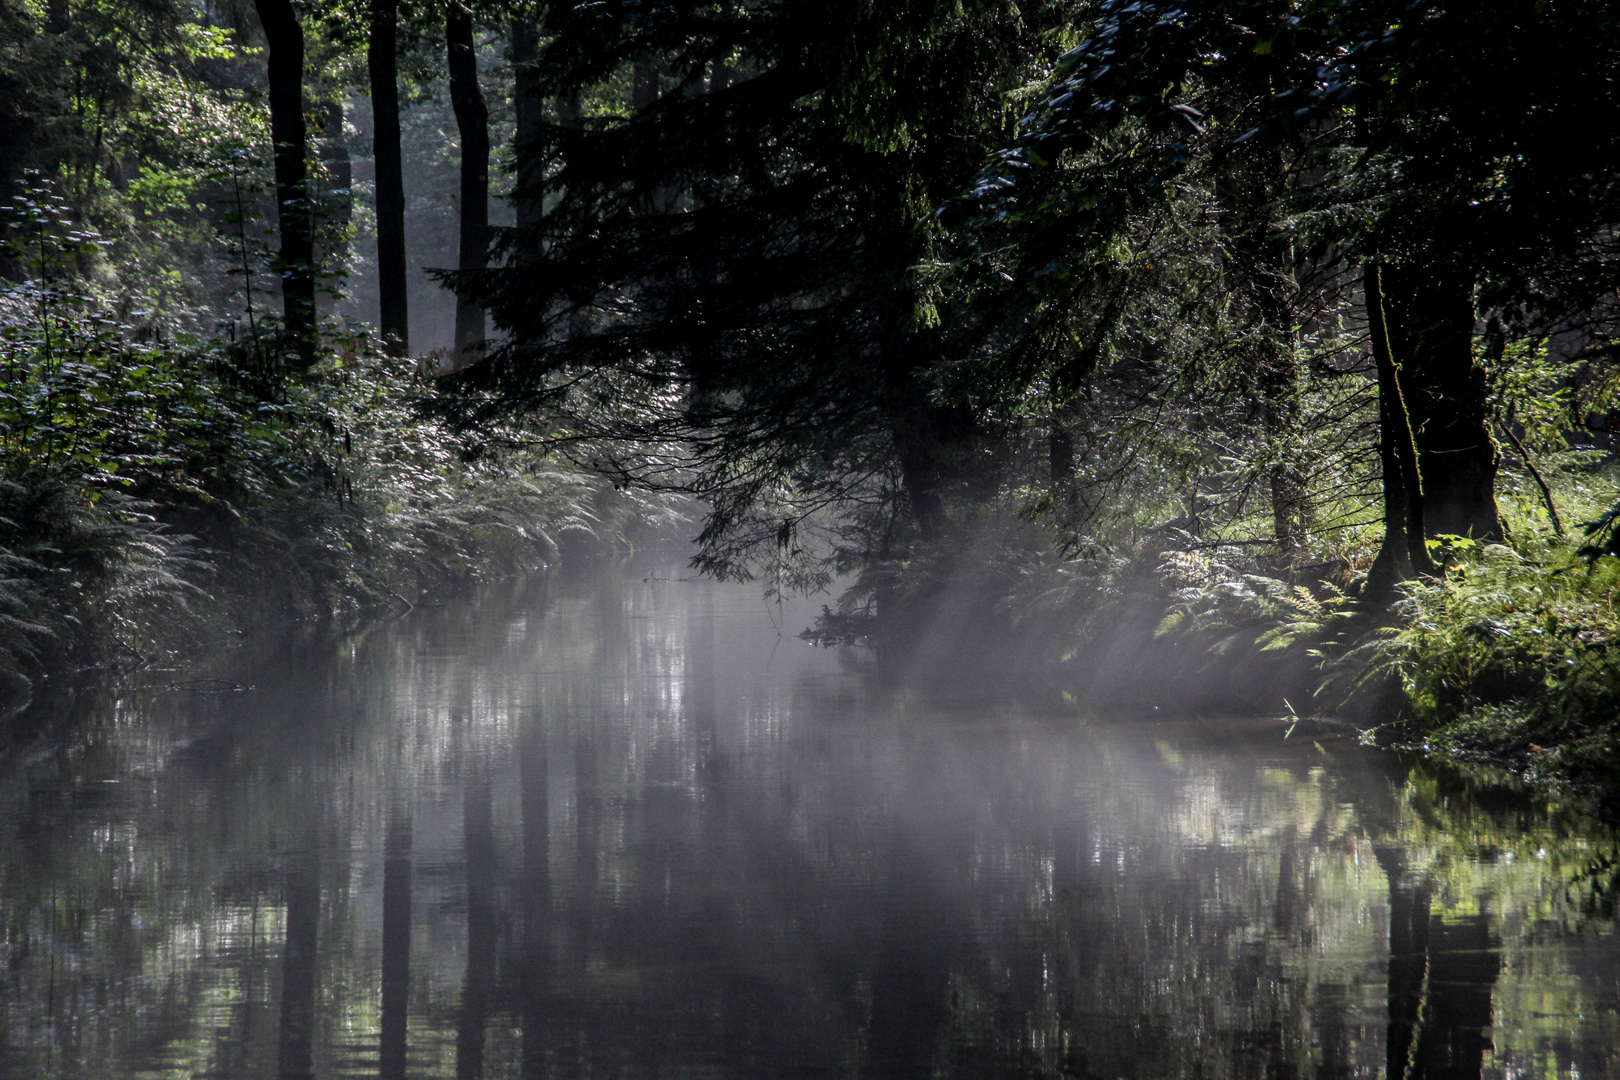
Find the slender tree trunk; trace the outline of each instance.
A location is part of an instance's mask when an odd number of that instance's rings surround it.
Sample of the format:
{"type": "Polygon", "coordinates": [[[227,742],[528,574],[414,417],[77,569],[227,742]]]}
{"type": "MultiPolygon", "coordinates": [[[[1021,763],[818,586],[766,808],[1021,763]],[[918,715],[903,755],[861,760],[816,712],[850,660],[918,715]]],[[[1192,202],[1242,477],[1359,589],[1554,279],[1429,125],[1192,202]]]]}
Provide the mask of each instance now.
{"type": "Polygon", "coordinates": [[[949,499],[970,500],[984,496],[988,476],[974,451],[981,439],[973,417],[965,408],[933,402],[924,375],[930,358],[945,346],[938,333],[904,328],[906,298],[897,298],[890,316],[894,321],[881,346],[881,373],[884,384],[884,406],[902,486],[919,533],[925,542],[942,539],[950,527],[949,499]]]}
{"type": "Polygon", "coordinates": [[[1300,374],[1291,313],[1286,313],[1271,329],[1274,340],[1268,342],[1268,352],[1259,378],[1265,401],[1266,434],[1272,459],[1268,477],[1273,515],[1273,534],[1279,545],[1279,553],[1284,560],[1292,560],[1304,550],[1308,528],[1305,483],[1294,455],[1299,424],[1300,374]]]}
{"type": "Polygon", "coordinates": [[[1445,534],[1468,535],[1481,540],[1500,540],[1503,531],[1494,496],[1494,484],[1501,457],[1491,433],[1486,374],[1473,357],[1475,318],[1469,281],[1465,275],[1420,266],[1385,270],[1383,283],[1392,350],[1404,361],[1403,379],[1422,478],[1425,525],[1430,536],[1445,534]]]}
{"type": "Polygon", "coordinates": [[[517,171],[514,203],[517,228],[522,229],[532,227],[538,222],[542,209],[539,187],[544,174],[536,140],[544,123],[544,102],[540,94],[534,65],[538,59],[539,29],[533,22],[523,19],[514,19],[511,26],[512,59],[514,68],[515,156],[517,171]]]}
{"type": "Polygon", "coordinates": [[[650,60],[642,60],[634,65],[632,77],[632,106],[636,109],[645,108],[658,100],[661,69],[658,64],[650,60]]]}
{"type": "MultiPolygon", "coordinates": [[[[472,15],[466,9],[453,2],[446,8],[446,31],[451,98],[461,142],[459,271],[484,269],[487,249],[490,139],[488,129],[488,111],[477,77],[472,15]]],[[[456,316],[455,368],[464,367],[482,358],[485,334],[485,314],[482,308],[458,296],[456,316]]]]}
{"type": "Polygon", "coordinates": [[[378,253],[379,325],[386,346],[393,355],[409,354],[406,244],[396,46],[398,0],[373,0],[367,54],[374,123],[374,149],[378,253]]]}
{"type": "Polygon", "coordinates": [[[944,479],[938,452],[938,437],[941,433],[932,422],[934,418],[916,371],[909,366],[890,362],[886,375],[886,405],[902,486],[921,537],[926,542],[942,538],[949,522],[943,491],[944,479]]]}
{"type": "Polygon", "coordinates": [[[1071,501],[1075,490],[1075,446],[1073,436],[1063,423],[1064,409],[1054,409],[1048,433],[1048,455],[1049,479],[1055,501],[1066,506],[1071,501]]]}
{"type": "Polygon", "coordinates": [[[343,100],[339,96],[326,106],[323,117],[322,140],[319,155],[324,165],[330,184],[326,199],[331,215],[330,221],[342,230],[331,254],[331,262],[341,264],[347,249],[347,230],[352,221],[352,201],[353,167],[344,131],[345,121],[343,100]]]}
{"type": "Polygon", "coordinates": [[[1385,533],[1382,547],[1368,575],[1368,595],[1384,596],[1395,583],[1416,573],[1431,573],[1435,569],[1426,549],[1421,474],[1404,394],[1401,365],[1393,353],[1385,311],[1380,266],[1369,261],[1364,272],[1364,290],[1370,336],[1377,374],[1380,423],[1380,456],[1383,474],[1385,533]]]}
{"type": "Polygon", "coordinates": [[[732,76],[732,68],[720,61],[715,61],[710,68],[708,87],[708,92],[715,93],[723,91],[731,86],[732,76]]]}
{"type": "MultiPolygon", "coordinates": [[[[647,108],[657,103],[661,95],[660,87],[664,66],[649,59],[636,62],[632,74],[632,107],[638,110],[647,108]]],[[[650,200],[650,211],[656,214],[666,214],[678,211],[681,207],[681,189],[666,179],[652,188],[650,200]]]]}
{"type": "Polygon", "coordinates": [[[583,107],[581,98],[578,92],[573,92],[558,99],[556,104],[557,108],[559,125],[563,127],[577,127],[581,124],[583,117],[583,107]]]}
{"type": "Polygon", "coordinates": [[[309,195],[306,163],[308,148],[303,106],[302,78],[305,40],[290,0],[254,0],[268,45],[269,96],[280,242],[279,262],[282,280],[285,329],[294,346],[298,365],[307,368],[315,363],[316,280],[313,253],[312,207],[309,195]]]}
{"type": "MultiPolygon", "coordinates": [[[[1306,539],[1308,509],[1304,481],[1294,454],[1299,425],[1301,376],[1296,344],[1296,285],[1293,275],[1293,251],[1277,213],[1282,197],[1277,184],[1286,171],[1281,147],[1254,143],[1236,150],[1220,173],[1217,191],[1227,213],[1222,220],[1237,277],[1241,285],[1257,345],[1255,364],[1268,456],[1267,479],[1272,508],[1273,532],[1282,560],[1290,561],[1303,549],[1306,539]]],[[[1257,82],[1255,93],[1270,93],[1269,83],[1257,82]]]]}

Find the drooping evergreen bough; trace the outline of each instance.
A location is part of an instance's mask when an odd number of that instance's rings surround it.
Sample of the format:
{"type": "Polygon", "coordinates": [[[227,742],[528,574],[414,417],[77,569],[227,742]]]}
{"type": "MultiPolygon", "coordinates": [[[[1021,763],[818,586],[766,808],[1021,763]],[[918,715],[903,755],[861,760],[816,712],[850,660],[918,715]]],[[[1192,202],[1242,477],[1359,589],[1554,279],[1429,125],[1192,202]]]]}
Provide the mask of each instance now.
{"type": "Polygon", "coordinates": [[[993,418],[936,394],[941,371],[970,361],[991,341],[991,327],[960,299],[931,286],[925,267],[944,258],[933,207],[969,183],[999,131],[1000,93],[1028,59],[1036,30],[1057,21],[1058,5],[987,3],[673,3],[551,6],[543,28],[550,40],[527,74],[557,116],[522,150],[534,188],[519,199],[544,210],[499,238],[506,265],[453,279],[466,296],[487,308],[508,337],[465,380],[483,409],[555,407],[624,479],[680,487],[711,502],[698,565],[722,573],[741,572],[756,555],[794,549],[799,531],[823,512],[876,529],[878,547],[906,526],[929,538],[950,529],[956,510],[996,484],[993,418]],[[617,114],[570,120],[568,103],[622,73],[630,74],[630,102],[617,114]]]}

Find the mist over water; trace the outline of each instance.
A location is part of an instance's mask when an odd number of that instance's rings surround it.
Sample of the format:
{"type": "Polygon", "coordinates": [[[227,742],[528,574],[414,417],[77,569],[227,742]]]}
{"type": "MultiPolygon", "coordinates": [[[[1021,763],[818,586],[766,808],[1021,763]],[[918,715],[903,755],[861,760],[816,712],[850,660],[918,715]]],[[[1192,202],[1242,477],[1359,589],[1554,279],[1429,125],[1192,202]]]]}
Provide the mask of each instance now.
{"type": "Polygon", "coordinates": [[[766,605],[755,587],[683,581],[672,573],[497,588],[286,656],[239,679],[85,695],[0,765],[0,1077],[1490,1077],[1615,1075],[1620,1054],[1620,960],[1610,900],[1617,846],[1611,833],[1555,827],[1531,811],[1490,811],[1381,752],[1269,719],[1126,721],[962,703],[879,685],[864,649],[818,650],[795,638],[820,604],[766,605]]]}

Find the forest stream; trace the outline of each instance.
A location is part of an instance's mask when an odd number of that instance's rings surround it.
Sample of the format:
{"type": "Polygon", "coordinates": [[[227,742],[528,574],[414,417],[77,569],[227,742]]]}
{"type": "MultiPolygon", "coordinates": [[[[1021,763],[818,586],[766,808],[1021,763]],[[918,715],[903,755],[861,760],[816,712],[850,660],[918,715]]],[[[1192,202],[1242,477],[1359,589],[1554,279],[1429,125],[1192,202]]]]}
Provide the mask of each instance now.
{"type": "Polygon", "coordinates": [[[951,701],[883,686],[863,648],[818,649],[797,638],[816,605],[765,603],[757,586],[690,581],[669,572],[505,587],[415,610],[357,637],[301,647],[248,673],[146,672],[142,686],[85,691],[0,764],[0,1076],[11,1077],[1244,1077],[1613,1077],[1620,1057],[1620,957],[1610,896],[1618,850],[1613,836],[1526,807],[1493,806],[1356,737],[1270,718],[1134,719],[951,701]]]}

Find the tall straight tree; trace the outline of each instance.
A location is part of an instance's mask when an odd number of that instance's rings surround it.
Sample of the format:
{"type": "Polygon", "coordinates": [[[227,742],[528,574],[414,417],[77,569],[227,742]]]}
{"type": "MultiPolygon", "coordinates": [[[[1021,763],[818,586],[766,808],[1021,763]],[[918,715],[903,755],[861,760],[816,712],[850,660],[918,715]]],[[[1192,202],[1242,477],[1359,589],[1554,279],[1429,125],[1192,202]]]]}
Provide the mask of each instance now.
{"type": "Polygon", "coordinates": [[[315,363],[316,284],[313,245],[313,211],[307,184],[307,137],[303,106],[304,37],[290,0],[254,0],[267,41],[269,97],[280,250],[278,259],[283,287],[285,331],[293,343],[298,365],[307,368],[315,363]]]}
{"type": "MultiPolygon", "coordinates": [[[[446,32],[451,99],[461,143],[459,249],[458,270],[464,273],[485,268],[488,242],[488,209],[490,144],[487,107],[477,76],[472,17],[469,10],[453,0],[446,8],[446,32]]],[[[454,366],[459,369],[481,358],[485,339],[485,314],[483,308],[458,295],[456,318],[454,366]]]]}
{"type": "Polygon", "coordinates": [[[511,23],[511,55],[514,71],[514,90],[516,182],[514,196],[516,223],[519,229],[530,228],[538,222],[540,206],[538,199],[541,161],[535,144],[545,120],[544,103],[535,69],[539,54],[539,27],[527,17],[517,17],[511,23]]]}
{"type": "Polygon", "coordinates": [[[395,355],[406,355],[409,349],[405,222],[397,68],[397,28],[398,0],[372,0],[367,56],[374,124],[374,148],[378,257],[378,274],[380,329],[387,349],[395,355]]]}

